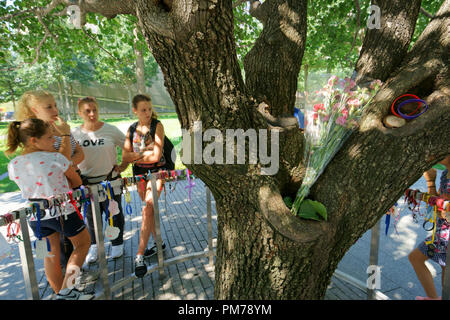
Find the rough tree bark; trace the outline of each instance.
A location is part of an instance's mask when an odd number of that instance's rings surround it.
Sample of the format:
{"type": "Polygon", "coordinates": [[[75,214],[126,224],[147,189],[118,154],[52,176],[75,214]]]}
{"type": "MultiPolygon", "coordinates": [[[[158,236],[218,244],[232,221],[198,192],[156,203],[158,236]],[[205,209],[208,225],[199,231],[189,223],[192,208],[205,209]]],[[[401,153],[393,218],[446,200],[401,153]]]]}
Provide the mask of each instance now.
{"type": "Polygon", "coordinates": [[[283,202],[282,196],[301,181],[302,138],[283,117],[293,106],[296,91],[291,88],[292,74],[299,70],[303,53],[302,27],[304,2],[269,0],[254,8],[254,14],[265,21],[265,29],[256,48],[247,59],[247,67],[257,74],[247,75],[246,84],[242,78],[234,45],[232,2],[223,0],[137,1],[86,1],[92,11],[102,14],[100,3],[112,2],[106,14],[112,15],[114,6],[138,17],[141,30],[164,75],[166,87],[173,100],[182,127],[192,132],[195,121],[201,121],[203,130],[214,128],[225,134],[226,129],[279,129],[284,133],[280,135],[280,163],[282,174],[271,176],[259,175],[261,164],[253,165],[188,164],[189,168],[210,188],[215,198],[218,216],[218,232],[215,293],[216,299],[323,299],[328,284],[339,261],[354,242],[369,229],[420,175],[450,152],[450,126],[448,61],[449,41],[446,31],[449,27],[450,0],[446,0],[412,49],[406,53],[421,1],[412,0],[408,7],[400,7],[397,1],[378,1],[379,5],[390,13],[386,19],[402,21],[402,27],[395,32],[388,30],[369,30],[367,39],[384,39],[373,44],[365,40],[357,69],[363,77],[388,79],[362,120],[361,128],[352,135],[328,166],[311,191],[311,196],[327,206],[329,219],[325,222],[307,221],[293,216],[283,202]],[[390,100],[406,91],[417,92],[431,105],[428,112],[399,129],[385,129],[380,119],[388,112],[390,100]],[[264,73],[267,66],[256,66],[255,61],[261,64],[271,63],[285,72],[284,79],[276,71],[271,77],[264,73]],[[263,5],[274,9],[284,23],[267,20],[263,5]],[[270,37],[270,30],[281,46],[263,46],[270,37]],[[282,65],[283,59],[294,64],[291,68],[282,65]],[[268,50],[267,61],[260,53],[268,50]],[[264,91],[259,92],[255,83],[260,84],[264,91]],[[272,89],[266,85],[271,82],[275,84],[272,89]],[[289,96],[277,96],[277,91],[289,96]],[[287,34],[296,35],[294,41],[287,34]]]}
{"type": "Polygon", "coordinates": [[[263,30],[252,48],[244,59],[244,65],[246,77],[246,86],[250,94],[260,102],[265,101],[269,106],[267,111],[274,117],[293,114],[295,101],[295,94],[297,90],[297,80],[301,65],[306,42],[307,0],[296,1],[277,0],[279,1],[267,1],[255,8],[258,12],[255,16],[259,17],[264,26],[263,30]]]}
{"type": "Polygon", "coordinates": [[[417,18],[420,11],[421,0],[404,1],[398,0],[373,0],[371,5],[377,5],[380,9],[381,29],[368,29],[365,36],[359,58],[354,69],[358,72],[357,83],[370,81],[374,79],[386,80],[390,74],[402,61],[408,49],[414,31],[417,18]]]}
{"type": "MultiPolygon", "coordinates": [[[[319,223],[301,220],[292,216],[283,203],[280,192],[283,187],[276,178],[256,175],[251,166],[191,165],[193,172],[210,187],[216,200],[218,215],[218,235],[215,297],[221,299],[303,299],[323,297],[332,274],[345,252],[396,201],[403,191],[417,179],[421,173],[450,150],[449,146],[441,142],[437,137],[450,129],[437,121],[448,122],[448,107],[443,96],[429,101],[435,107],[433,111],[397,132],[388,132],[380,126],[356,133],[333,161],[313,189],[311,195],[326,205],[330,216],[330,221],[319,223]],[[395,135],[419,124],[435,124],[429,131],[414,130],[415,136],[399,138],[395,135]],[[436,154],[434,160],[420,161],[432,153],[436,154]],[[392,163],[400,163],[393,176],[392,163]]],[[[169,91],[175,103],[183,128],[192,129],[193,120],[202,120],[203,129],[217,128],[223,132],[227,128],[267,128],[255,108],[248,86],[244,86],[238,69],[231,32],[232,28],[231,4],[218,1],[207,9],[190,12],[191,18],[184,17],[184,21],[195,21],[188,30],[189,38],[184,34],[182,38],[169,39],[153,33],[145,24],[145,5],[138,9],[145,35],[156,59],[162,68],[169,91]]],[[[380,49],[402,43],[405,39],[387,35],[390,39],[378,44],[380,49]]],[[[275,103],[270,110],[276,115],[283,114],[275,103]]],[[[383,110],[387,112],[387,102],[392,100],[384,96],[383,110]]],[[[412,15],[407,25],[414,25],[417,15],[412,15]]],[[[394,69],[401,61],[390,63],[394,69]]],[[[392,89],[387,86],[380,96],[392,89]]],[[[397,10],[392,18],[403,13],[397,10]]],[[[274,85],[273,91],[282,89],[274,85]]],[[[386,50],[386,58],[392,58],[386,50]]],[[[401,49],[406,54],[407,46],[401,49]]],[[[281,83],[276,78],[273,83],[281,83]]]]}

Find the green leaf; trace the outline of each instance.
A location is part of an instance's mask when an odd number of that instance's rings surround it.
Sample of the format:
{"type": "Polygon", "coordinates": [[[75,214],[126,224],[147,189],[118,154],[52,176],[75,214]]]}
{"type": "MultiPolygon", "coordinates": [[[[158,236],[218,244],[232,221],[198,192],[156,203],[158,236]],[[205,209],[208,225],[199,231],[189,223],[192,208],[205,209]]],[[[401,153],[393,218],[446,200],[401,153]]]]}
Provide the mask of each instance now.
{"type": "Polygon", "coordinates": [[[290,209],[292,208],[293,203],[292,198],[291,198],[287,196],[283,198],[283,200],[286,206],[290,209]]]}
{"type": "Polygon", "coordinates": [[[307,199],[302,202],[302,203],[299,210],[299,215],[301,218],[314,220],[318,221],[327,220],[327,212],[326,208],[322,203],[308,199],[307,199]]]}
{"type": "Polygon", "coordinates": [[[310,200],[312,205],[317,213],[326,221],[327,219],[327,210],[325,206],[321,203],[317,201],[314,201],[310,200]]]}
{"type": "Polygon", "coordinates": [[[312,201],[308,199],[305,199],[300,206],[299,213],[299,217],[303,218],[304,219],[309,219],[318,221],[322,221],[321,220],[320,216],[316,213],[316,211],[314,207],[311,203],[312,201]]]}

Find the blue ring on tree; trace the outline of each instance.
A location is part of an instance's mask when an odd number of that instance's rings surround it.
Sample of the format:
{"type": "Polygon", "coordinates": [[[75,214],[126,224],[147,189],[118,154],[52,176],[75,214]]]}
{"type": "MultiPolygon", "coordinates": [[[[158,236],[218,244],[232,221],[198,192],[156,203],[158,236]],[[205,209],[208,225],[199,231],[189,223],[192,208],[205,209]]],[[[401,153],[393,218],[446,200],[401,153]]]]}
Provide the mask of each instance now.
{"type": "Polygon", "coordinates": [[[414,119],[421,115],[422,114],[427,111],[428,107],[427,103],[424,100],[420,99],[409,99],[400,103],[397,108],[397,111],[400,116],[405,119],[414,119]],[[425,109],[421,112],[418,114],[411,115],[407,115],[403,114],[400,110],[402,106],[409,103],[413,103],[414,102],[419,102],[424,104],[425,105],[425,109]]]}

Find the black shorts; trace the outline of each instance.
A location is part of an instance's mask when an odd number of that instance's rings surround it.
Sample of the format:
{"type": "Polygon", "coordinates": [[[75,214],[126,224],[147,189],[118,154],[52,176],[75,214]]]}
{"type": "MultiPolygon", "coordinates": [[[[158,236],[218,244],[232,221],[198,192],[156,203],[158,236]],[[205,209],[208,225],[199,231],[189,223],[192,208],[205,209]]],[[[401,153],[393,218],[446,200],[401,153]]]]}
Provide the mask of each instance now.
{"type": "MultiPolygon", "coordinates": [[[[40,232],[42,237],[47,237],[56,232],[62,233],[67,237],[72,237],[78,235],[86,226],[75,211],[65,216],[61,216],[41,221],[40,226],[40,232]]],[[[29,224],[35,235],[37,238],[37,221],[30,221],[29,224]]]]}
{"type": "Polygon", "coordinates": [[[151,173],[157,172],[161,170],[163,168],[155,167],[151,168],[147,167],[143,167],[135,165],[132,166],[133,173],[134,177],[136,175],[141,175],[148,174],[149,169],[151,173]]]}

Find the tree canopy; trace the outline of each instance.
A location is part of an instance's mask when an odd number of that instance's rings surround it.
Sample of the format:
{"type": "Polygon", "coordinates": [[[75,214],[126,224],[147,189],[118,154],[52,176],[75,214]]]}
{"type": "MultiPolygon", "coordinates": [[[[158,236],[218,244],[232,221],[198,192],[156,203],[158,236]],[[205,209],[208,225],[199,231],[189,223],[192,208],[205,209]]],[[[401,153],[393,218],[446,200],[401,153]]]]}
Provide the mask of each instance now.
{"type": "MultiPolygon", "coordinates": [[[[52,70],[68,77],[68,81],[77,80],[82,82],[95,80],[104,83],[135,83],[135,44],[145,55],[146,86],[150,86],[157,69],[157,65],[148,49],[141,33],[135,33],[137,18],[131,15],[124,15],[111,18],[91,13],[86,14],[86,25],[81,29],[77,29],[72,23],[69,15],[65,13],[63,4],[56,6],[53,11],[58,12],[57,16],[51,15],[39,16],[32,13],[29,9],[47,5],[49,1],[35,1],[25,0],[7,1],[0,2],[0,31],[2,35],[0,42],[0,67],[10,73],[3,73],[0,82],[0,101],[11,101],[9,84],[13,84],[16,100],[25,90],[40,86],[48,81],[46,74],[52,70]],[[44,73],[38,72],[34,64],[40,64],[44,73]]],[[[332,1],[321,0],[308,2],[307,37],[305,52],[302,64],[308,68],[308,72],[347,74],[351,71],[359,53],[369,13],[370,1],[348,1],[342,0],[332,1]]],[[[234,31],[238,58],[243,71],[243,59],[250,50],[264,26],[249,11],[250,5],[248,1],[234,1],[234,31]]],[[[418,18],[411,46],[428,23],[431,15],[437,11],[442,1],[438,0],[422,2],[423,12],[418,18]]],[[[305,72],[299,72],[299,91],[304,91],[305,72]]]]}

